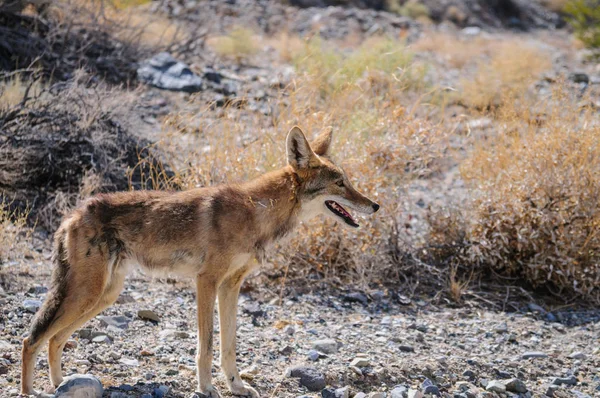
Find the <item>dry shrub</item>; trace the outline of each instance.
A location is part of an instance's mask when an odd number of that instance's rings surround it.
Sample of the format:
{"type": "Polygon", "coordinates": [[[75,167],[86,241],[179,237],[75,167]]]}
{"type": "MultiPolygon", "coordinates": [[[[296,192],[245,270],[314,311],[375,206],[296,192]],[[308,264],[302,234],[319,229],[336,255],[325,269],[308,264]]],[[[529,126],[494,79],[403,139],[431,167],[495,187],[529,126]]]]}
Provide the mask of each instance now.
{"type": "Polygon", "coordinates": [[[242,27],[234,27],[227,35],[223,36],[214,37],[207,40],[207,44],[218,54],[221,56],[233,59],[239,63],[257,53],[259,49],[259,38],[249,29],[242,27]]]}
{"type": "Polygon", "coordinates": [[[462,167],[462,172],[473,193],[473,201],[466,215],[469,223],[466,229],[466,240],[470,245],[462,259],[471,264],[489,266],[505,275],[519,277],[535,286],[545,286],[565,298],[579,295],[600,301],[600,201],[600,127],[595,109],[578,109],[576,99],[558,90],[551,98],[537,104],[512,105],[506,101],[496,116],[503,128],[487,145],[477,146],[462,167]]]}
{"type": "Polygon", "coordinates": [[[489,59],[480,59],[475,76],[463,79],[458,84],[458,101],[467,106],[478,109],[488,109],[498,106],[503,98],[519,98],[540,74],[551,67],[550,55],[536,47],[516,40],[506,40],[495,43],[489,51],[489,59]]]}
{"type": "MultiPolygon", "coordinates": [[[[148,143],[128,133],[120,122],[122,113],[130,111],[135,94],[120,94],[101,85],[92,85],[88,79],[81,76],[76,80],[51,86],[38,97],[29,99],[22,105],[0,108],[0,186],[3,198],[11,204],[11,208],[31,208],[30,220],[50,231],[56,227],[63,213],[74,205],[81,198],[80,191],[89,194],[97,192],[128,189],[127,169],[138,164],[138,157],[149,156],[148,143]]],[[[140,177],[133,179],[139,185],[140,177]]]]}
{"type": "Polygon", "coordinates": [[[324,99],[340,93],[342,97],[347,96],[348,90],[367,80],[368,86],[373,87],[372,82],[376,80],[386,86],[384,90],[388,91],[392,88],[399,90],[422,88],[424,75],[426,70],[424,66],[413,62],[413,55],[401,42],[383,37],[375,37],[367,39],[357,48],[349,52],[344,53],[333,47],[332,43],[327,43],[316,37],[307,41],[303,51],[294,58],[294,65],[298,71],[305,76],[303,83],[319,91],[319,95],[324,99]]]}
{"type": "Polygon", "coordinates": [[[455,68],[461,68],[470,63],[477,62],[482,55],[488,54],[491,48],[489,40],[483,37],[479,36],[472,38],[467,37],[465,38],[458,37],[447,32],[437,32],[429,31],[423,33],[419,40],[411,48],[417,52],[430,52],[438,56],[442,56],[445,62],[455,68]]]}
{"type": "MultiPolygon", "coordinates": [[[[29,251],[27,241],[31,236],[31,230],[26,226],[27,210],[11,210],[10,204],[5,199],[0,202],[0,266],[15,260],[22,256],[29,251]]],[[[1,274],[3,269],[0,269],[0,285],[2,279],[1,274]]]]}

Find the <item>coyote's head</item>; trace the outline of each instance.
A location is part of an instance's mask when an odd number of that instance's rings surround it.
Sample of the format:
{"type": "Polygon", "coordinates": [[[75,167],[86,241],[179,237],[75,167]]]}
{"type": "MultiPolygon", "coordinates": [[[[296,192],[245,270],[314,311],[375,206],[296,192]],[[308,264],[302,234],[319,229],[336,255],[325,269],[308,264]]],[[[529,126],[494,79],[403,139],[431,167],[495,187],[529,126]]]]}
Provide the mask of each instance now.
{"type": "Polygon", "coordinates": [[[310,145],[300,127],[293,127],[287,137],[287,153],[288,163],[298,175],[300,187],[298,197],[301,207],[300,215],[301,219],[308,219],[320,214],[324,214],[347,225],[355,228],[359,225],[346,208],[365,214],[371,214],[377,211],[380,206],[354,189],[344,171],[341,167],[335,165],[328,157],[328,153],[332,136],[331,127],[323,132],[310,145]]]}

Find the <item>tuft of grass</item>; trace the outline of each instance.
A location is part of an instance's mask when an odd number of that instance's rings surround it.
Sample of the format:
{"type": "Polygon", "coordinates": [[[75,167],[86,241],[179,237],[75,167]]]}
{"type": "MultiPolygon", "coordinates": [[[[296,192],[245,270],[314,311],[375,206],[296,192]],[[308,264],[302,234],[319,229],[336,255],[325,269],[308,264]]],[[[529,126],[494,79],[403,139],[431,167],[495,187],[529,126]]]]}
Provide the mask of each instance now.
{"type": "Polygon", "coordinates": [[[488,59],[481,59],[474,77],[462,79],[459,83],[457,100],[466,106],[477,109],[487,109],[497,107],[504,98],[517,98],[523,95],[536,78],[543,72],[551,68],[550,55],[534,47],[515,40],[509,40],[495,43],[488,59]]]}
{"type": "Polygon", "coordinates": [[[18,74],[5,80],[0,81],[0,111],[5,110],[21,103],[26,95],[29,97],[39,97],[47,86],[47,85],[38,79],[34,80],[23,79],[22,75],[18,74]]]}
{"type": "Polygon", "coordinates": [[[3,250],[0,250],[0,266],[8,262],[21,258],[30,252],[27,242],[32,233],[32,229],[28,228],[26,224],[28,212],[27,210],[12,209],[10,204],[6,198],[1,198],[0,205],[0,246],[3,250]]]}
{"type": "Polygon", "coordinates": [[[344,92],[349,88],[356,87],[362,82],[371,82],[378,81],[389,86],[393,86],[400,90],[422,87],[424,75],[426,70],[424,66],[413,62],[413,54],[400,42],[384,37],[378,37],[367,39],[356,49],[348,53],[342,53],[317,37],[307,41],[303,51],[294,58],[294,67],[305,76],[305,83],[317,88],[323,99],[344,92]]]}
{"type": "Polygon", "coordinates": [[[475,62],[485,55],[489,55],[491,46],[489,40],[479,36],[474,38],[459,38],[447,32],[443,32],[427,31],[411,48],[417,52],[429,52],[441,57],[451,66],[458,69],[475,62]]]}
{"type": "Polygon", "coordinates": [[[426,5],[421,3],[416,0],[410,0],[406,1],[402,4],[399,0],[387,0],[387,9],[390,11],[409,18],[422,21],[430,21],[430,10],[426,5]]]}
{"type": "Polygon", "coordinates": [[[234,27],[227,35],[215,37],[208,40],[207,43],[215,52],[221,56],[234,59],[238,62],[240,62],[250,57],[258,52],[259,46],[257,38],[251,30],[243,27],[234,27]]]}

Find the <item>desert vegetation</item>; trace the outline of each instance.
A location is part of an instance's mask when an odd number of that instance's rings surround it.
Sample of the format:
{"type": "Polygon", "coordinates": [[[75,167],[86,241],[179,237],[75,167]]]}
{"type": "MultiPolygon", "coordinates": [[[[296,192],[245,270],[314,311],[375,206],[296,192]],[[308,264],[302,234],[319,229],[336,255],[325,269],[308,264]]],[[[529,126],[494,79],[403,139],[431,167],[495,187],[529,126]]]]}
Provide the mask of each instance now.
{"type": "MultiPolygon", "coordinates": [[[[517,309],[535,299],[558,307],[600,304],[600,174],[599,71],[594,59],[598,44],[598,3],[590,0],[510,2],[503,14],[498,5],[472,9],[459,0],[442,9],[431,1],[381,1],[382,10],[363,10],[338,1],[333,8],[295,8],[295,3],[278,2],[267,10],[249,0],[234,8],[224,2],[130,1],[92,1],[58,0],[46,6],[0,7],[0,282],[6,290],[49,272],[50,239],[62,216],[92,194],[122,190],[157,189],[178,190],[247,180],[284,165],[284,136],[296,124],[313,137],[329,125],[334,129],[333,157],[348,173],[356,187],[383,205],[377,216],[359,220],[362,228],[350,231],[330,220],[318,219],[302,224],[291,241],[274,251],[260,273],[247,284],[278,303],[299,293],[385,291],[396,305],[417,300],[453,308],[473,303],[496,310],[517,309]],[[137,71],[152,55],[167,51],[203,82],[194,93],[163,90],[144,83],[137,71]],[[342,26],[348,31],[340,38],[330,33],[330,26],[342,26]],[[344,16],[348,12],[358,13],[363,26],[344,16]],[[372,30],[361,29],[370,17],[374,22],[372,30]]],[[[293,325],[281,309],[276,330],[293,325]]],[[[394,384],[385,371],[377,379],[394,384]]]]}

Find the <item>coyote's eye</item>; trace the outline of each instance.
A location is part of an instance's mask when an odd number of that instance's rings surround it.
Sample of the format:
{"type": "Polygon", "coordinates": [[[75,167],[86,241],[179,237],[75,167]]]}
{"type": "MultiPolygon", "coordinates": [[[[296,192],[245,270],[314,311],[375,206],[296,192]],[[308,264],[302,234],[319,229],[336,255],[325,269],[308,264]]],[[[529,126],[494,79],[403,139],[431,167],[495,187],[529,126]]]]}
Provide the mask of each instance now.
{"type": "Polygon", "coordinates": [[[340,180],[336,182],[336,185],[340,187],[344,187],[344,181],[342,180],[340,180]]]}

